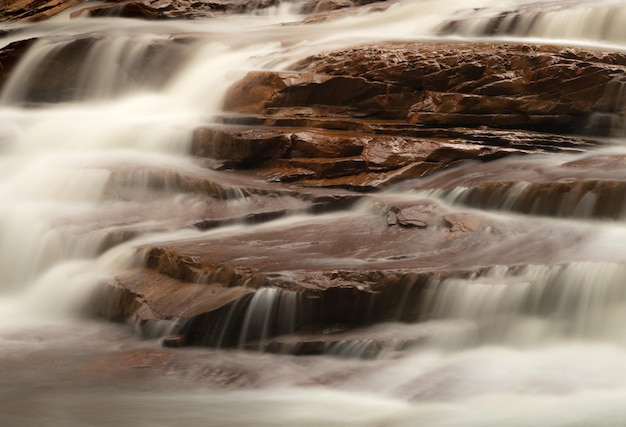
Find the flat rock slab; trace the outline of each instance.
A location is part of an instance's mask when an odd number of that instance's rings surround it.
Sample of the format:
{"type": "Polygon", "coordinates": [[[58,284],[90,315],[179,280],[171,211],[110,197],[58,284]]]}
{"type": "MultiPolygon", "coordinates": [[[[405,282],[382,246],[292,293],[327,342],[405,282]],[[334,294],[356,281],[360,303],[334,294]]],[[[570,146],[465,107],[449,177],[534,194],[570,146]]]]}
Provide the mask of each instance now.
{"type": "Polygon", "coordinates": [[[619,103],[614,99],[615,87],[622,85],[626,68],[626,58],[623,54],[589,49],[527,44],[503,44],[440,42],[386,42],[317,54],[292,64],[287,72],[253,71],[229,89],[224,105],[228,114],[223,116],[225,127],[198,129],[194,142],[194,154],[220,160],[223,167],[244,168],[269,181],[294,182],[308,186],[340,187],[360,191],[373,191],[407,179],[423,177],[470,160],[486,162],[508,156],[560,152],[581,152],[605,143],[580,134],[610,134],[615,119],[621,117],[619,103]]]}
{"type": "MultiPolygon", "coordinates": [[[[578,135],[589,130],[588,119],[595,114],[620,115],[615,103],[606,98],[607,90],[624,79],[626,56],[618,53],[540,45],[389,42],[318,54],[293,64],[288,72],[253,71],[232,86],[226,97],[223,124],[198,127],[195,132],[191,152],[211,166],[243,181],[251,177],[267,186],[266,192],[247,189],[249,208],[259,219],[223,229],[218,207],[195,227],[212,230],[186,239],[138,247],[145,269],[120,277],[103,291],[115,297],[94,310],[113,318],[132,318],[147,335],[164,322],[176,332],[166,345],[204,345],[223,347],[285,349],[295,342],[301,354],[315,353],[324,330],[336,327],[347,332],[376,322],[416,320],[429,315],[418,308],[428,289],[448,277],[470,277],[495,266],[556,265],[589,260],[591,251],[576,251],[593,238],[594,228],[547,220],[509,217],[449,206],[428,196],[456,190],[457,186],[489,185],[488,181],[517,183],[561,161],[560,172],[533,180],[544,184],[558,176],[574,180],[579,167],[581,177],[598,162],[619,165],[618,160],[567,158],[607,145],[609,141],[578,135]],[[309,215],[317,201],[335,206],[329,214],[309,215]],[[515,161],[532,166],[532,159],[549,159],[545,166],[515,168],[515,161]],[[373,193],[396,184],[399,192],[373,193]],[[278,211],[265,211],[275,195],[278,211]],[[534,153],[526,163],[514,159],[534,153]]],[[[179,181],[192,193],[204,187],[188,177],[179,181]]],[[[325,350],[332,340],[322,340],[325,350]]],[[[372,345],[385,346],[382,339],[372,345]]]]}
{"type": "Polygon", "coordinates": [[[132,319],[147,335],[163,320],[178,333],[177,343],[226,347],[244,347],[261,339],[296,333],[316,333],[333,325],[348,329],[382,321],[401,321],[414,320],[424,315],[419,308],[425,292],[439,281],[449,277],[468,277],[495,265],[563,264],[577,259],[568,248],[582,244],[590,235],[590,230],[566,224],[519,221],[448,209],[433,200],[402,196],[375,196],[359,208],[332,214],[295,217],[236,229],[218,230],[197,237],[137,248],[144,256],[146,269],[118,277],[116,282],[104,287],[94,301],[94,311],[113,319],[132,319]],[[387,219],[393,211],[399,218],[394,224],[387,219]]]}

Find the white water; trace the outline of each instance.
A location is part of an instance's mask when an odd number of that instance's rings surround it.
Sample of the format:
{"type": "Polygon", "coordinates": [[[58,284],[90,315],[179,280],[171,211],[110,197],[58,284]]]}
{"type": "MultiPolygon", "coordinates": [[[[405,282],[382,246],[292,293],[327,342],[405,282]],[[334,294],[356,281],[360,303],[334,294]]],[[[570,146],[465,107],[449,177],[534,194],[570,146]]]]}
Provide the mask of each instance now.
{"type": "MultiPolygon", "coordinates": [[[[100,378],[90,362],[130,348],[157,351],[157,342],[138,343],[111,325],[95,325],[80,317],[80,310],[94,286],[133,265],[135,245],[198,233],[178,231],[171,218],[199,209],[206,202],[165,190],[155,198],[143,171],[153,169],[198,169],[186,154],[192,130],[220,112],[221,97],[228,86],[248,69],[283,67],[306,54],[368,40],[434,38],[433,30],[447,18],[465,15],[471,7],[510,8],[525,1],[406,0],[382,13],[365,14],[306,26],[277,24],[299,19],[287,3],[268,14],[198,22],[143,22],[119,19],[59,19],[24,26],[0,40],[0,47],[20,38],[40,37],[0,96],[0,379],[0,419],[3,425],[148,425],[416,425],[439,426],[626,426],[626,380],[625,287],[623,223],[594,226],[580,221],[580,227],[596,227],[597,238],[583,247],[571,249],[598,261],[562,267],[534,267],[512,272],[496,269],[485,277],[443,283],[431,304],[436,318],[415,328],[444,328],[451,320],[456,327],[430,344],[399,355],[369,361],[212,353],[198,350],[180,351],[179,360],[165,369],[110,370],[100,378]],[[89,63],[79,71],[79,94],[61,103],[30,102],[25,96],[33,82],[31,69],[67,42],[96,34],[103,38],[85,55],[89,63]],[[145,41],[202,33],[171,78],[147,86],[130,83],[112,62],[119,62],[124,70],[140,66],[145,41]],[[210,381],[188,366],[204,366],[212,356],[253,380],[242,390],[215,392],[210,381]],[[145,230],[147,235],[101,254],[101,246],[110,233],[129,229],[145,230]],[[109,187],[119,168],[136,169],[119,189],[109,187]]],[[[626,47],[624,6],[618,2],[544,15],[528,35],[539,38],[559,38],[559,42],[626,47]],[[612,27],[603,27],[610,14],[612,27]]],[[[254,318],[263,325],[254,333],[263,337],[269,316],[260,311],[274,303],[272,291],[257,294],[242,334],[253,333],[249,326],[254,318]]],[[[240,226],[218,232],[237,233],[240,226]]],[[[209,373],[223,368],[211,366],[209,373]]]]}

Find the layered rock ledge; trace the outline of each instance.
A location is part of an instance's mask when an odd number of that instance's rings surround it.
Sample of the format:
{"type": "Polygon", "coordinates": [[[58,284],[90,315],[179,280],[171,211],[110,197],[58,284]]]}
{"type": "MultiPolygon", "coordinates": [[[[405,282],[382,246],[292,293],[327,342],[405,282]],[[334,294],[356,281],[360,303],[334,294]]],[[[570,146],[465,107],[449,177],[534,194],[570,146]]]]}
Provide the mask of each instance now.
{"type": "Polygon", "coordinates": [[[204,1],[182,0],[105,0],[94,5],[84,0],[8,0],[7,6],[0,13],[0,21],[17,22],[26,22],[41,21],[52,17],[73,8],[71,17],[119,17],[149,20],[180,19],[203,19],[226,15],[261,12],[268,8],[278,6],[284,3],[293,3],[294,12],[309,16],[314,20],[327,19],[347,10],[376,5],[380,8],[384,8],[393,3],[393,0],[310,0],[301,3],[282,0],[218,0],[204,1]]]}
{"type": "Polygon", "coordinates": [[[114,319],[133,319],[147,335],[160,323],[171,326],[177,335],[165,344],[234,347],[299,354],[340,353],[345,341],[370,353],[420,342],[425,336],[405,336],[399,345],[361,328],[380,322],[408,322],[428,319],[434,314],[428,302],[446,280],[473,280],[496,266],[512,270],[537,263],[558,269],[572,262],[595,260],[590,253],[567,250],[591,239],[592,231],[577,224],[499,217],[439,201],[502,209],[506,207],[481,204],[496,187],[516,187],[528,182],[528,191],[511,210],[552,216],[575,216],[584,210],[589,217],[617,216],[624,201],[600,204],[612,212],[589,209],[589,198],[612,199],[625,188],[626,177],[610,173],[619,169],[620,154],[579,156],[610,142],[594,135],[610,133],[610,129],[599,127],[597,117],[620,116],[622,107],[610,89],[624,78],[626,55],[578,48],[530,45],[397,42],[358,47],[316,55],[293,64],[288,71],[253,71],[232,87],[227,95],[222,123],[196,129],[191,151],[221,173],[264,181],[268,186],[291,191],[291,196],[327,189],[332,212],[312,216],[310,208],[283,210],[280,216],[260,216],[252,223],[222,233],[209,212],[195,227],[215,229],[210,234],[138,248],[144,268],[119,277],[94,300],[95,311],[114,319]],[[460,187],[475,195],[456,200],[460,187]],[[375,193],[394,184],[399,193],[375,193]],[[560,208],[540,206],[551,201],[560,208]]]}
{"type": "MultiPolygon", "coordinates": [[[[626,55],[589,49],[523,44],[492,44],[388,42],[321,53],[293,63],[286,71],[252,71],[228,90],[220,120],[194,130],[191,154],[213,170],[148,170],[149,193],[142,196],[158,200],[163,194],[184,193],[194,203],[173,208],[171,220],[149,229],[126,229],[103,242],[102,251],[149,230],[186,229],[191,237],[137,247],[138,267],[103,285],[93,297],[92,312],[116,321],[132,321],[145,336],[173,333],[166,345],[208,345],[310,354],[324,352],[342,340],[364,340],[363,328],[379,322],[428,320],[433,312],[426,302],[444,280],[476,278],[495,267],[515,269],[532,263],[560,267],[572,262],[594,260],[591,254],[566,250],[590,239],[590,230],[577,224],[510,218],[470,209],[475,206],[562,217],[562,205],[569,212],[585,212],[586,217],[620,217],[626,176],[611,174],[613,181],[594,169],[618,171],[623,157],[613,154],[564,159],[607,145],[613,119],[623,116],[621,100],[614,88],[623,86],[626,55]],[[501,206],[485,202],[491,193],[517,191],[521,182],[528,191],[520,203],[501,206]],[[587,208],[591,198],[617,200],[616,204],[602,203],[610,212],[587,208]],[[453,197],[460,188],[472,195],[462,200],[453,197]],[[540,207],[555,199],[561,208],[540,207]],[[402,192],[383,193],[394,186],[402,192]]],[[[188,40],[174,38],[151,46],[149,66],[160,67],[162,59],[188,49],[188,40]]],[[[137,198],[124,177],[139,171],[118,169],[112,172],[106,197],[137,198]]],[[[68,44],[59,72],[72,72],[82,49],[93,40],[76,40],[68,44]]],[[[29,48],[26,42],[3,49],[1,75],[9,76],[18,57],[29,48]]],[[[32,103],[65,101],[47,98],[45,81],[32,92],[32,103]]],[[[406,337],[407,342],[419,341],[420,337],[406,337]]]]}
{"type": "Polygon", "coordinates": [[[244,168],[265,179],[311,186],[341,187],[361,191],[371,191],[411,178],[418,178],[469,160],[488,161],[508,156],[557,152],[580,152],[602,143],[584,135],[610,135],[612,119],[620,117],[622,108],[613,88],[622,84],[626,62],[624,54],[573,48],[531,45],[398,42],[356,47],[309,57],[292,65],[291,71],[250,73],[230,89],[225,102],[224,126],[197,129],[192,152],[223,162],[224,168],[244,168]]]}

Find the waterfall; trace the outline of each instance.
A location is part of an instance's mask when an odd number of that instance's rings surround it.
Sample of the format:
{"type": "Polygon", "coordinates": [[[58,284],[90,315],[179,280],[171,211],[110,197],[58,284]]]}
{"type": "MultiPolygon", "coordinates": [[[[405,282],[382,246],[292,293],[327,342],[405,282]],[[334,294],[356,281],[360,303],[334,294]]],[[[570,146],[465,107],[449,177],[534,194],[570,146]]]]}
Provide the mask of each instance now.
{"type": "Polygon", "coordinates": [[[440,28],[441,32],[468,36],[493,36],[528,37],[555,40],[577,40],[585,42],[597,42],[620,45],[624,42],[626,35],[623,24],[626,17],[626,9],[621,2],[612,0],[600,1],[583,1],[573,2],[536,2],[538,6],[529,1],[527,5],[522,2],[510,2],[511,4],[493,4],[473,11],[468,7],[464,14],[459,14],[458,19],[444,23],[440,28]]]}
{"type": "MultiPolygon", "coordinates": [[[[522,159],[504,159],[506,149],[460,164],[452,147],[488,152],[492,143],[478,133],[485,129],[438,124],[432,140],[444,141],[450,151],[408,152],[414,145],[429,151],[425,125],[369,114],[392,96],[414,108],[427,98],[405,99],[374,76],[368,83],[381,90],[350,123],[350,105],[296,105],[289,113],[268,104],[269,115],[222,111],[227,90],[250,72],[285,72],[259,91],[297,81],[295,69],[307,55],[387,41],[452,43],[467,42],[555,43],[606,52],[626,50],[626,6],[618,1],[444,0],[354,1],[360,7],[341,9],[348,2],[258,1],[248,12],[201,19],[144,20],[119,17],[120,7],[98,17],[66,14],[39,22],[0,23],[0,53],[15,50],[19,58],[6,79],[0,62],[0,357],[0,423],[8,425],[123,425],[145,419],[145,425],[326,425],[531,426],[624,425],[626,288],[624,138],[624,78],[613,74],[583,129],[606,145],[602,148],[556,145],[522,159]],[[214,151],[219,130],[231,130],[233,152],[248,141],[246,131],[255,126],[263,129],[263,147],[285,151],[259,172],[252,167],[264,155],[251,149],[253,162],[197,156],[198,130],[219,129],[204,142],[214,151]],[[394,155],[419,160],[377,176],[387,164],[354,155],[364,146],[375,152],[384,137],[394,138],[394,155]],[[119,325],[94,317],[94,298],[100,306],[131,325],[119,325]],[[352,185],[342,189],[333,180],[352,167],[355,171],[352,185]],[[383,178],[391,184],[382,191],[370,191],[383,178]],[[324,155],[307,162],[312,145],[324,155]],[[336,144],[347,146],[333,159],[336,144]],[[163,287],[171,292],[165,297],[155,297],[163,287]],[[380,230],[399,239],[384,240],[380,230]]],[[[309,70],[301,73],[321,87],[328,76],[309,70]]],[[[368,69],[358,75],[339,77],[360,88],[368,69]]],[[[299,85],[286,94],[298,98],[299,85]]],[[[398,55],[398,70],[407,62],[398,55]]]]}

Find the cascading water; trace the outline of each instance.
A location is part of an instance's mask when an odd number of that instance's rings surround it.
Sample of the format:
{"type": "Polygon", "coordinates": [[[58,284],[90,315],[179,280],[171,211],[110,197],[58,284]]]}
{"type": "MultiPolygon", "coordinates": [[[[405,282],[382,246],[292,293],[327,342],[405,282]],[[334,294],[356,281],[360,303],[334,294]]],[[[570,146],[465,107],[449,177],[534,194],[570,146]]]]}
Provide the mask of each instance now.
{"type": "MultiPolygon", "coordinates": [[[[308,24],[279,25],[302,20],[288,1],[264,13],[193,21],[147,22],[117,18],[62,18],[39,23],[15,25],[0,37],[0,46],[36,37],[0,93],[0,378],[0,420],[6,425],[130,425],[332,425],[525,426],[624,425],[626,335],[622,327],[626,310],[623,187],[606,185],[620,201],[609,214],[600,209],[602,185],[563,195],[563,190],[533,198],[533,183],[518,181],[502,188],[456,188],[436,193],[403,192],[407,199],[428,197],[445,205],[464,204],[480,209],[508,210],[527,215],[528,220],[587,230],[595,236],[571,251],[580,254],[574,263],[551,265],[491,266],[469,277],[451,277],[428,281],[424,299],[405,298],[397,319],[414,304],[423,316],[376,326],[369,337],[340,335],[317,359],[219,350],[156,350],[157,342],[139,342],[117,327],[80,316],[95,287],[139,266],[142,246],[198,236],[245,236],[247,225],[231,225],[204,232],[185,227],[215,205],[234,213],[249,196],[229,175],[206,170],[200,161],[188,155],[194,129],[220,116],[222,98],[231,83],[251,69],[280,69],[310,53],[366,42],[441,38],[442,29],[466,40],[484,36],[492,11],[536,2],[481,0],[467,2],[406,0],[385,10],[308,24]],[[181,172],[213,182],[202,193],[181,191],[181,172]],[[225,386],[228,390],[207,390],[201,380],[225,386]],[[473,16],[480,7],[486,17],[473,16]]],[[[539,15],[500,18],[501,35],[626,48],[626,37],[621,30],[626,8],[617,1],[549,9],[539,15]]],[[[296,292],[264,287],[224,311],[210,345],[264,350],[270,335],[294,333],[303,303],[296,292]],[[240,316],[237,332],[227,329],[234,315],[240,316]]],[[[184,323],[156,323],[159,328],[185,328],[184,323]]],[[[520,221],[519,216],[498,213],[498,219],[520,221]]],[[[374,208],[358,206],[350,215],[374,208]]],[[[308,217],[283,221],[308,222],[308,217]]]]}

